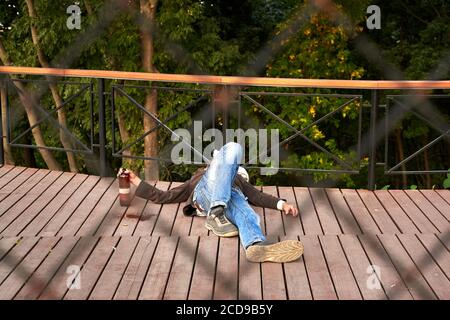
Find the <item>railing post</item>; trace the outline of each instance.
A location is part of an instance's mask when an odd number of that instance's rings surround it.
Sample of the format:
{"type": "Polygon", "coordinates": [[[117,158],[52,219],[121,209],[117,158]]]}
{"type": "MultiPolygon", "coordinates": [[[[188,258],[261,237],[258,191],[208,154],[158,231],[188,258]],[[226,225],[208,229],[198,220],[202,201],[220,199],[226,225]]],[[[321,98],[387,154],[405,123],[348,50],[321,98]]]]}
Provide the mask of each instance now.
{"type": "Polygon", "coordinates": [[[99,160],[100,176],[105,178],[106,174],[106,125],[105,120],[106,122],[105,109],[105,95],[104,97],[105,79],[98,79],[98,85],[99,107],[99,111],[98,109],[99,115],[99,160]]]}
{"type": "Polygon", "coordinates": [[[376,133],[377,115],[377,111],[379,100],[378,92],[377,89],[373,89],[371,93],[371,111],[370,115],[369,138],[369,155],[368,178],[368,190],[375,190],[376,176],[376,133]]]}
{"type": "Polygon", "coordinates": [[[3,102],[6,101],[6,90],[4,90],[4,83],[3,79],[0,79],[0,139],[0,164],[2,167],[5,163],[4,158],[4,141],[5,141],[3,133],[3,108],[6,108],[6,105],[3,105],[3,102]]]}

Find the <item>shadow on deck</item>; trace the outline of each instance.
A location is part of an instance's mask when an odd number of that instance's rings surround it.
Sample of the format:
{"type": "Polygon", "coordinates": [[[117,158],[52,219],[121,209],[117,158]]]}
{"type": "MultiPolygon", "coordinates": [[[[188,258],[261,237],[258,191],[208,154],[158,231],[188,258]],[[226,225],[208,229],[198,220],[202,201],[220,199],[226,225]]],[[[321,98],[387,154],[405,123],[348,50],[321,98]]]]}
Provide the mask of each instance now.
{"type": "MultiPolygon", "coordinates": [[[[219,239],[204,228],[204,218],[183,216],[180,204],[158,205],[136,197],[127,209],[118,204],[118,186],[116,179],[22,167],[2,166],[0,170],[0,299],[450,299],[450,190],[363,190],[278,187],[263,187],[263,191],[277,195],[297,204],[300,210],[299,217],[284,216],[277,210],[254,208],[260,216],[263,230],[271,238],[298,238],[304,243],[305,253],[300,260],[290,264],[248,263],[237,238],[219,239]],[[75,288],[67,289],[71,282],[75,288]]],[[[155,185],[162,190],[179,184],[159,181],[155,185]]]]}

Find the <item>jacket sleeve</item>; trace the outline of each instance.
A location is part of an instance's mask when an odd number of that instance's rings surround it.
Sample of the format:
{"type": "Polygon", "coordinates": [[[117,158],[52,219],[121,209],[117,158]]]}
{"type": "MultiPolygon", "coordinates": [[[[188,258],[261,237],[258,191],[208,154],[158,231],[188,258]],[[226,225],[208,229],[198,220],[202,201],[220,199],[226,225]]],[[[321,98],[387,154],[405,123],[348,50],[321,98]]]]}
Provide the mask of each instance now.
{"type": "Polygon", "coordinates": [[[241,183],[242,189],[243,194],[247,197],[249,202],[254,205],[259,207],[263,207],[277,210],[277,204],[279,200],[287,201],[284,199],[282,199],[263,192],[259,190],[249,183],[244,179],[239,179],[241,183]]]}
{"type": "Polygon", "coordinates": [[[135,194],[137,196],[151,201],[158,204],[173,203],[177,203],[186,201],[189,197],[189,185],[190,181],[187,181],[181,185],[175,188],[171,189],[167,191],[163,191],[151,185],[144,181],[142,181],[137,188],[135,194]]]}

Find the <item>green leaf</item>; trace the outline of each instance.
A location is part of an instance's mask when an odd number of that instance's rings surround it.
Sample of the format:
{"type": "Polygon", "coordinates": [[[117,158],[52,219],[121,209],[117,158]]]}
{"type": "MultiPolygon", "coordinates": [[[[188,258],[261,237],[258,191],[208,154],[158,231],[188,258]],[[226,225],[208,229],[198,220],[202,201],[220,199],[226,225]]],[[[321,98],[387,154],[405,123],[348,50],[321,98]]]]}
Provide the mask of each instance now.
{"type": "Polygon", "coordinates": [[[412,190],[417,190],[417,185],[411,185],[410,188],[412,190]]]}
{"type": "Polygon", "coordinates": [[[443,187],[446,189],[449,189],[450,187],[450,177],[446,179],[445,179],[443,183],[443,187]]]}
{"type": "Polygon", "coordinates": [[[380,189],[383,190],[388,190],[390,186],[389,184],[384,186],[380,189]]]}

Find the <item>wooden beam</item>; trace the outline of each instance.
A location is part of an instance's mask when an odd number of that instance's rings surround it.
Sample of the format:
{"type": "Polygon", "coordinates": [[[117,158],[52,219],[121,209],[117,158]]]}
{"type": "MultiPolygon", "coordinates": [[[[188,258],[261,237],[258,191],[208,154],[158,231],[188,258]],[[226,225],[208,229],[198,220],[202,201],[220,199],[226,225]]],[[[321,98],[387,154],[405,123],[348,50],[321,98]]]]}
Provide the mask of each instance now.
{"type": "Polygon", "coordinates": [[[99,70],[90,70],[68,69],[0,66],[0,73],[7,74],[40,75],[66,77],[79,77],[146,81],[165,82],[194,83],[215,85],[220,84],[224,85],[245,86],[286,87],[342,88],[343,89],[450,89],[450,80],[438,81],[417,81],[407,80],[399,81],[377,80],[351,80],[317,79],[277,78],[257,77],[223,76],[201,75],[173,74],[156,73],[134,72],[99,70]]]}

